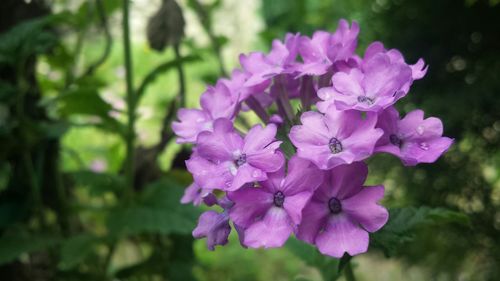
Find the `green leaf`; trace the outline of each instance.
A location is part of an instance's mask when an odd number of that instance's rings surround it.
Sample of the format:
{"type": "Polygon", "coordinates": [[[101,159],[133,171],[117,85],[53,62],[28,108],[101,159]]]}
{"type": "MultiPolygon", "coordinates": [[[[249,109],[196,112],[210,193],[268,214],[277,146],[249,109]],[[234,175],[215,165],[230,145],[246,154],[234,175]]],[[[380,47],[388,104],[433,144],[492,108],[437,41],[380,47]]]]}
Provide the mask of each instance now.
{"type": "Polygon", "coordinates": [[[125,185],[125,180],[122,176],[118,175],[103,173],[96,173],[89,171],[78,171],[70,174],[76,185],[83,186],[87,187],[90,195],[95,196],[100,196],[107,192],[117,192],[123,189],[125,185]]]}
{"type": "Polygon", "coordinates": [[[31,235],[24,233],[18,233],[14,234],[6,234],[0,238],[0,264],[4,264],[15,260],[22,254],[29,253],[46,249],[58,243],[58,239],[53,236],[45,235],[46,234],[31,235]]]}
{"type": "Polygon", "coordinates": [[[132,235],[144,233],[155,233],[168,234],[172,233],[181,234],[189,234],[195,227],[199,214],[199,210],[189,205],[184,205],[180,204],[180,199],[183,193],[183,189],[176,183],[170,179],[163,179],[146,187],[140,197],[139,202],[131,206],[120,206],[111,212],[108,222],[109,231],[114,235],[132,235]]]}
{"type": "Polygon", "coordinates": [[[431,226],[439,224],[444,224],[453,223],[465,226],[469,226],[469,217],[462,213],[441,208],[436,208],[422,207],[418,208],[413,207],[392,209],[390,211],[389,222],[385,225],[383,229],[371,235],[371,246],[382,249],[387,256],[394,255],[399,247],[402,247],[404,243],[414,240],[413,234],[418,228],[431,226]]]}
{"type": "MultiPolygon", "coordinates": [[[[73,25],[78,28],[81,29],[85,28],[93,24],[100,24],[99,16],[96,10],[95,2],[91,1],[84,1],[78,8],[73,15],[70,16],[73,25]]],[[[118,0],[106,0],[101,2],[103,2],[103,6],[105,13],[108,17],[115,11],[122,6],[121,5],[122,1],[118,0]]]]}
{"type": "Polygon", "coordinates": [[[59,111],[63,116],[67,116],[76,114],[87,115],[91,115],[105,118],[109,117],[108,113],[112,110],[112,106],[106,102],[100,97],[98,93],[97,88],[93,87],[80,87],[75,89],[71,90],[60,96],[56,99],[60,105],[59,111]]]}
{"type": "Polygon", "coordinates": [[[83,234],[76,236],[72,237],[66,240],[62,243],[60,255],[60,261],[57,267],[62,270],[69,270],[81,263],[92,254],[94,253],[94,249],[97,244],[100,240],[99,238],[89,234],[83,234]]]}
{"type": "Polygon", "coordinates": [[[57,121],[59,122],[39,122],[38,126],[40,130],[44,133],[45,137],[49,139],[57,139],[61,137],[69,128],[69,124],[65,122],[61,121],[57,121]]]}
{"type": "Polygon", "coordinates": [[[4,102],[5,103],[11,102],[14,100],[17,90],[15,86],[5,81],[1,80],[0,81],[0,101],[4,102]]]}
{"type": "Polygon", "coordinates": [[[116,272],[115,276],[123,281],[133,277],[138,278],[142,276],[146,277],[147,276],[158,275],[165,276],[167,280],[176,281],[185,281],[196,280],[193,276],[192,271],[192,267],[195,259],[192,245],[193,241],[192,235],[170,235],[168,238],[169,241],[168,246],[160,244],[156,247],[150,257],[136,264],[123,268],[116,272]],[[164,262],[159,263],[159,259],[164,262]]]}
{"type": "Polygon", "coordinates": [[[20,202],[13,201],[11,202],[4,202],[0,204],[0,229],[3,229],[9,227],[9,225],[13,224],[19,221],[24,217],[28,215],[28,209],[25,202],[24,204],[20,202]]]}
{"type": "Polygon", "coordinates": [[[55,45],[58,40],[56,35],[52,32],[45,30],[46,26],[56,18],[52,16],[48,16],[25,21],[15,26],[0,36],[0,63],[5,63],[14,66],[18,63],[24,61],[31,55],[44,53],[55,45]]]}
{"type": "Polygon", "coordinates": [[[329,257],[321,254],[315,247],[311,245],[293,238],[287,241],[286,246],[290,251],[298,257],[302,259],[306,264],[310,266],[315,267],[319,270],[324,280],[337,280],[340,276],[338,269],[340,260],[329,257]]]}
{"type": "Polygon", "coordinates": [[[195,55],[191,55],[183,57],[176,59],[170,60],[161,64],[157,66],[146,75],[140,85],[136,91],[136,94],[139,98],[143,96],[146,89],[149,85],[153,83],[158,76],[176,67],[185,63],[194,62],[200,60],[200,57],[195,55]]]}

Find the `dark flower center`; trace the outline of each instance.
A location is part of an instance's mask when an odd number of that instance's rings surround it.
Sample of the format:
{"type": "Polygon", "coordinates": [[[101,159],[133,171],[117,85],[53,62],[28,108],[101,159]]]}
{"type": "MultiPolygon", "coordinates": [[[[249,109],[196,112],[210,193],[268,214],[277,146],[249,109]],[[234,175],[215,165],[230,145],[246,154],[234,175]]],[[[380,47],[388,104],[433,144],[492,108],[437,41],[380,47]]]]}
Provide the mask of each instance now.
{"type": "Polygon", "coordinates": [[[282,191],[277,191],[274,195],[273,201],[274,205],[278,207],[282,207],[284,203],[285,197],[285,196],[282,191]]]}
{"type": "Polygon", "coordinates": [[[238,167],[246,163],[246,153],[245,155],[244,153],[240,155],[234,162],[238,167]]]}
{"type": "Polygon", "coordinates": [[[357,99],[359,103],[364,103],[368,105],[372,105],[374,102],[375,101],[371,98],[366,96],[358,96],[358,98],[357,99]]]}
{"type": "Polygon", "coordinates": [[[329,148],[333,154],[335,154],[340,153],[343,149],[342,143],[336,138],[331,138],[329,142],[329,148]]]}
{"type": "Polygon", "coordinates": [[[402,141],[397,135],[393,134],[392,133],[389,137],[390,142],[394,145],[400,147],[401,147],[402,143],[402,141]]]}
{"type": "Polygon", "coordinates": [[[334,197],[333,197],[329,200],[328,205],[329,209],[332,214],[337,214],[341,212],[342,210],[342,206],[340,200],[334,197]]]}

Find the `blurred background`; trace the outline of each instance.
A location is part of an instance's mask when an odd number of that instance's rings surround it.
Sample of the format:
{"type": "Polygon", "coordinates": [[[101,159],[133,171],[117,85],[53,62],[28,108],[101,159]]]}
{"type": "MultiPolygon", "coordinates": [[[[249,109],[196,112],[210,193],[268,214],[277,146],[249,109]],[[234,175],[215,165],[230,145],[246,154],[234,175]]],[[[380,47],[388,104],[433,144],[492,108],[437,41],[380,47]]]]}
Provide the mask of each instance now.
{"type": "Polygon", "coordinates": [[[196,107],[203,89],[238,66],[238,54],[253,50],[268,51],[272,40],[293,31],[308,35],[319,29],[334,31],[340,18],[357,21],[361,27],[358,54],[372,41],[381,40],[387,47],[400,49],[410,64],[422,57],[430,66],[426,77],[414,84],[409,95],[397,105],[403,114],[418,107],[443,120],[446,135],[455,138],[455,144],[447,154],[434,164],[405,168],[393,157],[380,155],[369,161],[371,183],[383,183],[387,189],[384,205],[391,209],[391,220],[383,230],[371,237],[370,252],[352,259],[356,280],[500,280],[500,1],[462,0],[251,0],[134,0],[125,8],[122,0],[2,0],[0,8],[0,280],[246,280],[250,281],[287,280],[344,280],[338,273],[339,261],[322,257],[306,245],[291,239],[284,248],[268,250],[242,249],[233,233],[227,246],[208,252],[204,240],[194,241],[191,235],[201,209],[179,204],[184,189],[192,181],[184,166],[191,147],[176,145],[170,127],[179,106],[196,107]],[[127,39],[123,18],[129,18],[130,46],[127,39]]]}

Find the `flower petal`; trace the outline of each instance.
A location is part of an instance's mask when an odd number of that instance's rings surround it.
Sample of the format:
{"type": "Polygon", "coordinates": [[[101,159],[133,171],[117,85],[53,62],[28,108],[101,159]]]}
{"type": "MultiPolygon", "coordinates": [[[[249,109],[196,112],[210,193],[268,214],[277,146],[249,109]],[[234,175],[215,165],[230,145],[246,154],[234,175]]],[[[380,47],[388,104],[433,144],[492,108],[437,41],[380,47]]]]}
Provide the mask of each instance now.
{"type": "Polygon", "coordinates": [[[323,192],[322,194],[328,201],[332,196],[342,200],[350,197],[358,193],[367,177],[368,173],[368,168],[366,164],[362,162],[356,162],[348,165],[342,165],[326,172],[324,183],[320,186],[319,191],[323,192]]]}
{"type": "Polygon", "coordinates": [[[288,173],[286,177],[282,187],[282,191],[288,196],[296,194],[304,191],[313,192],[321,183],[323,179],[323,172],[309,161],[295,156],[289,160],[288,165],[288,173]]]}
{"type": "MultiPolygon", "coordinates": [[[[285,161],[284,157],[282,153],[274,149],[270,146],[270,147],[266,148],[261,151],[255,153],[251,153],[247,154],[247,162],[254,167],[258,168],[265,172],[274,172],[278,170],[283,166],[285,161]]],[[[279,145],[280,142],[274,142],[279,145]]]]}
{"type": "Polygon", "coordinates": [[[282,208],[277,207],[273,207],[268,210],[263,219],[253,224],[245,230],[244,240],[244,244],[249,247],[254,248],[265,247],[263,248],[279,247],[283,246],[293,231],[292,223],[286,211],[282,208]]]}
{"type": "Polygon", "coordinates": [[[214,250],[216,245],[223,245],[227,244],[229,235],[231,230],[229,223],[229,218],[226,213],[219,213],[215,211],[210,210],[205,212],[200,216],[199,221],[197,226],[192,233],[193,237],[199,239],[205,237],[207,238],[206,242],[208,250],[214,250]]]}
{"type": "Polygon", "coordinates": [[[195,156],[186,161],[186,166],[188,170],[193,176],[194,180],[201,188],[210,190],[217,189],[223,189],[231,185],[234,176],[231,174],[230,169],[231,162],[223,162],[219,164],[215,164],[201,157],[195,156]]]}
{"type": "Polygon", "coordinates": [[[183,204],[191,203],[192,202],[195,206],[200,205],[204,198],[205,197],[210,194],[210,192],[202,189],[201,187],[194,182],[186,188],[180,202],[183,204]]]}
{"type": "Polygon", "coordinates": [[[325,225],[328,219],[330,212],[327,205],[323,202],[319,202],[311,199],[307,205],[304,208],[302,212],[302,220],[298,228],[297,238],[313,245],[317,235],[325,225]]]}
{"type": "Polygon", "coordinates": [[[374,232],[382,228],[388,220],[389,214],[386,208],[376,203],[384,197],[384,186],[372,186],[368,187],[362,188],[360,192],[349,198],[342,200],[342,210],[352,219],[360,224],[363,228],[369,232],[374,232]]]}
{"type": "Polygon", "coordinates": [[[287,212],[290,218],[295,225],[299,225],[302,220],[302,211],[306,204],[312,196],[313,192],[311,191],[305,191],[303,192],[297,193],[291,196],[286,195],[283,207],[287,212]]]}
{"type": "Polygon", "coordinates": [[[260,188],[249,187],[245,187],[236,191],[228,193],[229,199],[234,202],[234,206],[229,210],[229,214],[232,221],[242,227],[245,228],[254,223],[256,219],[263,216],[273,204],[273,195],[260,188]]]}
{"type": "Polygon", "coordinates": [[[432,163],[436,161],[443,153],[447,151],[452,144],[454,140],[450,138],[446,137],[441,137],[439,138],[431,139],[431,140],[415,142],[411,142],[403,144],[401,151],[403,163],[407,166],[413,166],[419,163],[432,163]]]}
{"type": "Polygon", "coordinates": [[[235,112],[236,102],[233,97],[227,86],[223,82],[218,82],[215,87],[211,86],[208,86],[207,90],[203,93],[200,99],[200,103],[202,108],[210,114],[214,120],[220,118],[226,118],[231,119],[235,112]]]}
{"type": "Polygon", "coordinates": [[[248,164],[244,164],[237,169],[237,172],[231,185],[231,186],[224,190],[229,191],[234,191],[240,188],[245,184],[260,181],[266,180],[267,176],[265,172],[248,164]]]}
{"type": "Polygon", "coordinates": [[[334,87],[336,91],[345,95],[361,96],[364,95],[364,91],[360,83],[363,76],[359,70],[353,69],[350,73],[338,72],[333,75],[332,78],[333,87],[334,87]]]}
{"type": "Polygon", "coordinates": [[[265,147],[274,141],[276,134],[277,128],[275,124],[269,124],[264,129],[261,125],[257,125],[252,127],[245,137],[244,141],[243,152],[248,153],[262,150],[265,147]]]}
{"type": "Polygon", "coordinates": [[[302,125],[296,125],[291,128],[289,136],[293,144],[298,148],[301,144],[320,145],[326,145],[331,137],[328,134],[328,128],[323,120],[323,115],[317,112],[309,111],[301,114],[301,121],[302,125]]]}
{"type": "Polygon", "coordinates": [[[214,123],[214,132],[203,132],[198,135],[197,144],[198,144],[197,149],[199,156],[214,162],[233,160],[233,152],[240,150],[243,145],[243,139],[235,132],[231,121],[222,118],[216,120],[214,123]]]}
{"type": "Polygon", "coordinates": [[[172,123],[172,129],[177,136],[177,143],[194,143],[199,133],[205,131],[212,131],[212,121],[206,112],[201,110],[195,109],[190,109],[180,108],[177,114],[179,122],[176,121],[172,123]]]}
{"type": "Polygon", "coordinates": [[[330,218],[324,231],[318,234],[316,238],[315,243],[322,254],[328,255],[337,258],[341,258],[346,253],[353,256],[367,251],[369,243],[369,233],[353,222],[347,217],[343,215],[337,215],[330,218]]]}
{"type": "Polygon", "coordinates": [[[419,109],[409,112],[403,119],[402,118],[398,124],[400,134],[406,139],[426,139],[430,138],[441,137],[443,133],[443,125],[440,119],[433,117],[428,118],[424,120],[424,112],[419,109]]]}

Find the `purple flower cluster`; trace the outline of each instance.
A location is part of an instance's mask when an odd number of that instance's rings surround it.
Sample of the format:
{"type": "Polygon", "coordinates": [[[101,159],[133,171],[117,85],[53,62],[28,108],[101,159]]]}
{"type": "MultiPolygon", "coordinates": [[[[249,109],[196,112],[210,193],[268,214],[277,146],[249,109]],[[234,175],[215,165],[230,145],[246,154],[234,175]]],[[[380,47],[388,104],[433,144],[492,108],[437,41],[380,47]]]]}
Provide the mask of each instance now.
{"type": "Polygon", "coordinates": [[[388,211],[378,203],[384,196],[384,186],[363,186],[368,174],[367,165],[362,161],[377,153],[388,153],[400,158],[405,166],[435,162],[452,144],[453,140],[442,136],[443,130],[442,122],[436,117],[425,118],[422,110],[414,110],[401,119],[393,104],[407,95],[413,82],[423,77],[428,70],[422,58],[412,65],[406,63],[401,53],[394,49],[387,50],[379,41],[370,44],[362,57],[355,54],[359,29],[358,23],[341,20],[334,34],[323,31],[314,32],[312,38],[298,34],[288,34],[283,42],[275,40],[269,53],[255,52],[240,56],[241,70],[234,70],[230,78],[220,79],[214,87],[210,86],[201,96],[201,109],[181,109],[172,127],[179,143],[190,143],[194,145],[193,154],[185,164],[195,180],[182,197],[182,203],[218,205],[223,212],[211,210],[203,213],[193,234],[195,238],[206,238],[208,248],[226,244],[233,225],[244,247],[258,248],[281,247],[292,234],[297,238],[314,245],[324,254],[339,258],[345,254],[354,255],[368,251],[369,234],[382,228],[388,219],[388,211]],[[263,122],[247,129],[239,112],[252,110],[263,122]]]}

